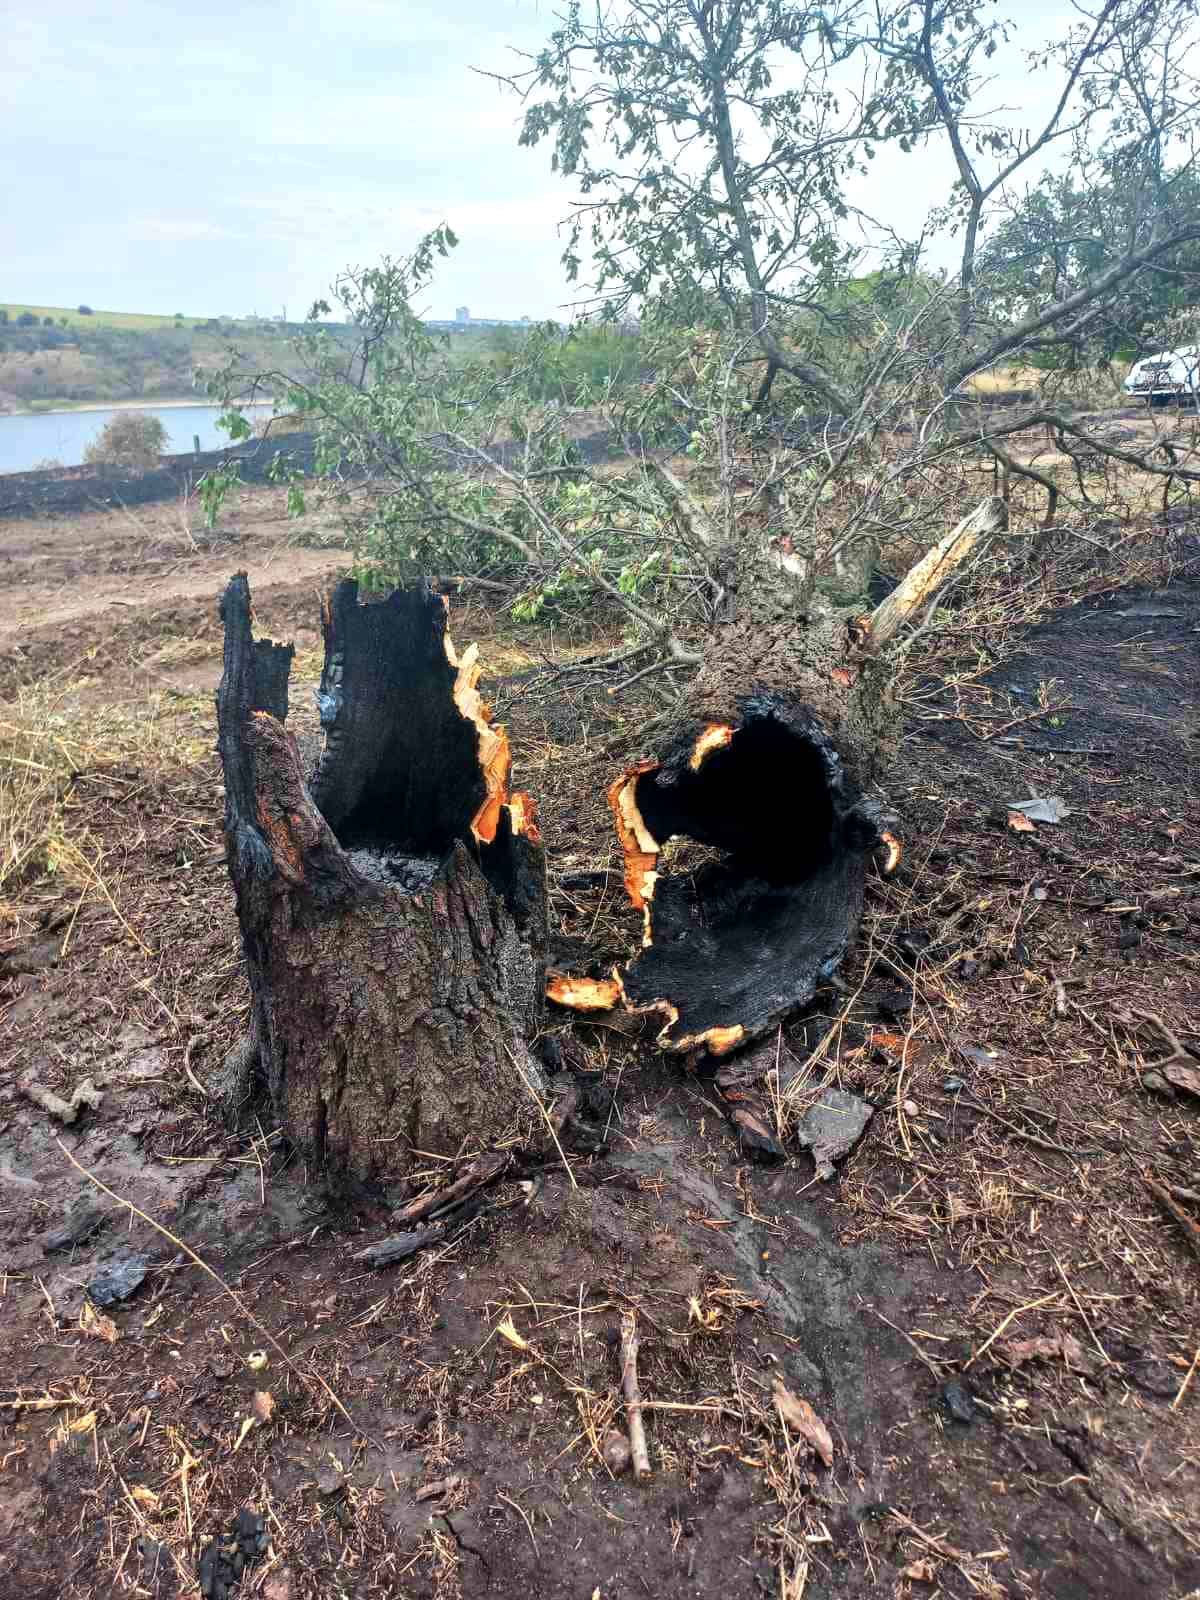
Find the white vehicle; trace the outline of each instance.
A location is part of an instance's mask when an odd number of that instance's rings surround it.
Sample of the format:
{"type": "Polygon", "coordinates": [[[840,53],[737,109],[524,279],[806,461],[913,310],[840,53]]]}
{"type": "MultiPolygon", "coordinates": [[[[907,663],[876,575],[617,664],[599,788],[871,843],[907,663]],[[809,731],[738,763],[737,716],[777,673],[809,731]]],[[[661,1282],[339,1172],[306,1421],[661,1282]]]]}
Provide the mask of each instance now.
{"type": "Polygon", "coordinates": [[[1200,345],[1184,349],[1150,355],[1134,364],[1123,385],[1124,392],[1132,398],[1145,397],[1151,405],[1164,405],[1173,397],[1183,402],[1200,400],[1200,345]]]}

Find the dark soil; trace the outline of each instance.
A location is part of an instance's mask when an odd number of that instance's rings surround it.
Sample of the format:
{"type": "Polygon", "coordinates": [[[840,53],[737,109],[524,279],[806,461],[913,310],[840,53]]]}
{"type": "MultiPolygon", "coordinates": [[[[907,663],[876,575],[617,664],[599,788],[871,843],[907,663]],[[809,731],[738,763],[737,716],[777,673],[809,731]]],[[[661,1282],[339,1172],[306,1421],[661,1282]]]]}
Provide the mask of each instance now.
{"type": "MultiPolygon", "coordinates": [[[[762,1054],[789,1161],[748,1167],[703,1070],[690,1074],[620,1027],[549,1018],[567,1071],[593,1070],[613,1094],[600,1153],[547,1158],[441,1244],[376,1272],[353,1255],[393,1230],[382,1205],[334,1206],[263,1125],[226,1132],[201,1091],[240,1032],[247,1003],[220,844],[220,779],[210,754],[146,773],[102,766],[77,778],[67,817],[99,850],[108,894],[68,892],[52,872],[24,882],[0,965],[0,1249],[6,1389],[0,1404],[0,1597],[196,1596],[202,1553],[252,1506],[271,1540],[233,1592],[277,1600],[342,1596],[779,1596],[1173,1597],[1200,1587],[1200,1480],[1196,1468],[1200,1267],[1186,1229],[1144,1185],[1149,1174],[1197,1218],[1198,1100],[1141,1080],[1172,1048],[1200,1053],[1200,824],[1195,781],[1200,587],[1188,562],[1164,592],[1120,592],[1052,616],[970,689],[916,696],[891,799],[905,821],[907,852],[897,879],[873,882],[861,943],[838,982],[762,1054]],[[639,1316],[642,1388],[646,1413],[653,1477],[645,1486],[608,1470],[600,1446],[621,1413],[616,1331],[627,1309],[639,1316]],[[830,1081],[877,1106],[866,1135],[827,1185],[793,1143],[797,1120],[830,1081]],[[780,1420],[771,1387],[777,1377],[824,1420],[835,1448],[828,1470],[780,1420]],[[146,1280],[98,1324],[84,1295],[98,1268],[145,1256],[146,1280]],[[105,1099],[64,1128],[23,1096],[26,1076],[64,1095],[90,1075],[105,1099]],[[1067,820],[1014,833],[1004,804],[1033,793],[1065,800],[1067,820]],[[67,1226],[80,1240],[48,1252],[46,1235],[67,1226]]],[[[635,946],[602,793],[659,706],[654,679],[616,700],[605,692],[624,670],[576,665],[510,675],[496,686],[523,784],[539,796],[561,955],[602,968],[635,946]]],[[[91,692],[130,693],[119,658],[97,667],[91,692]]],[[[300,584],[278,598],[278,620],[302,622],[300,584]]],[[[153,604],[129,624],[153,633],[153,604]]]]}

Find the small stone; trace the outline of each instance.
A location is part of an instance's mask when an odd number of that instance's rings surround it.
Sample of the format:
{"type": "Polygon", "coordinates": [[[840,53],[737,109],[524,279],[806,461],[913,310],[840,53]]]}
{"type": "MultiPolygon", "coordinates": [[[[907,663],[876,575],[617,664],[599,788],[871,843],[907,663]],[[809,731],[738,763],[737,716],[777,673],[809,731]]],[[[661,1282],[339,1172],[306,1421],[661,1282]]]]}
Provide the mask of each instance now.
{"type": "Polygon", "coordinates": [[[965,1080],[957,1076],[950,1076],[945,1079],[942,1085],[943,1090],[948,1093],[957,1093],[965,1089],[966,1085],[965,1080]]]}
{"type": "Polygon", "coordinates": [[[238,1513],[230,1533],[223,1538],[210,1540],[200,1552],[198,1572],[200,1593],[207,1600],[227,1600],[239,1585],[247,1568],[255,1563],[270,1548],[264,1520],[248,1506],[238,1513]]]}
{"type": "Polygon", "coordinates": [[[964,1425],[970,1425],[975,1421],[977,1414],[973,1399],[969,1390],[959,1381],[950,1381],[943,1386],[940,1396],[943,1407],[952,1420],[964,1425]]]}
{"type": "Polygon", "coordinates": [[[850,1151],[862,1135],[874,1114],[874,1106],[857,1095],[828,1086],[804,1115],[797,1129],[796,1136],[798,1144],[812,1152],[818,1178],[827,1181],[834,1177],[834,1163],[850,1151]]]}
{"type": "Polygon", "coordinates": [[[930,934],[924,929],[914,928],[901,931],[896,937],[895,944],[901,955],[915,966],[927,952],[932,942],[930,934]]]}
{"type": "Polygon", "coordinates": [[[74,1247],[85,1242],[103,1227],[107,1219],[103,1211],[83,1201],[71,1207],[61,1225],[45,1234],[41,1242],[45,1254],[74,1247]]]}
{"type": "Polygon", "coordinates": [[[234,1536],[239,1553],[245,1562],[252,1562],[267,1551],[269,1542],[264,1519],[250,1507],[244,1507],[238,1514],[234,1524],[234,1536]]]}
{"type": "Polygon", "coordinates": [[[617,1429],[606,1434],[602,1447],[602,1453],[605,1463],[614,1474],[618,1476],[628,1470],[631,1460],[631,1450],[629,1442],[625,1434],[617,1429]]]}
{"type": "Polygon", "coordinates": [[[971,981],[977,977],[980,965],[977,960],[969,959],[964,959],[957,964],[956,973],[959,978],[964,981],[971,981]]]}
{"type": "Polygon", "coordinates": [[[1163,1074],[1156,1070],[1149,1070],[1141,1075],[1141,1083],[1143,1088],[1153,1093],[1170,1096],[1172,1092],[1169,1084],[1163,1074]]]}
{"type": "Polygon", "coordinates": [[[877,1013],[885,1022],[900,1023],[905,1021],[911,1012],[913,997],[911,990],[894,986],[888,986],[877,991],[867,999],[873,999],[877,1013]]]}
{"type": "Polygon", "coordinates": [[[145,1279],[148,1268],[146,1257],[131,1255],[114,1262],[102,1269],[92,1278],[87,1287],[88,1295],[96,1306],[103,1307],[124,1299],[133,1294],[145,1279]]]}
{"type": "Polygon", "coordinates": [[[912,1099],[904,1100],[902,1108],[905,1116],[913,1118],[919,1115],[919,1106],[912,1099]]]}

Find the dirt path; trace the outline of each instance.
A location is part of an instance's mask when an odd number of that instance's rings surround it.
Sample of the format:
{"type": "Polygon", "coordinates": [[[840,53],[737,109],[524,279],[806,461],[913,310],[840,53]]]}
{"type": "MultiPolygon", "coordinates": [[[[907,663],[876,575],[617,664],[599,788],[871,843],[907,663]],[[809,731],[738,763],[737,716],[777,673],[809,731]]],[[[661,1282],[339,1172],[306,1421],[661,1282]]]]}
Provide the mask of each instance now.
{"type": "Polygon", "coordinates": [[[327,518],[317,510],[298,523],[287,518],[284,491],[260,488],[242,491],[234,506],[223,511],[217,531],[208,531],[195,509],[186,517],[174,503],[58,520],[44,519],[0,522],[0,695],[22,685],[80,675],[96,681],[109,667],[128,673],[130,692],[145,692],[149,686],[213,688],[219,675],[220,645],[215,599],[232,572],[251,563],[263,616],[282,631],[299,632],[298,647],[311,648],[318,642],[312,596],[346,561],[327,518]]]}
{"type": "MultiPolygon", "coordinates": [[[[1183,1600],[1200,1585],[1200,1477],[1196,1469],[1200,1272],[1184,1225],[1154,1197],[1147,1176],[1195,1218],[1200,1100],[1155,1074],[1176,1038],[1185,1059],[1200,1050],[1200,812],[1196,804],[1200,561],[1185,538],[1167,590],[1103,595],[1048,619],[988,675],[910,702],[911,730],[892,790],[909,842],[899,878],[873,884],[862,944],[834,988],[771,1045],[772,1095],[786,1137],[828,1081],[867,1097],[876,1109],[866,1136],[827,1185],[798,1147],[781,1168],[746,1167],[710,1087],[622,1030],[550,1018],[566,1071],[587,1070],[602,1151],[536,1164],[440,1246],[377,1274],[353,1255],[391,1230],[383,1205],[331,1206],[260,1120],[234,1135],[219,1124],[203,1092],[243,1024],[247,1001],[223,861],[210,694],[220,650],[212,601],[231,568],[250,568],[261,627],[316,641],[313,587],[336,556],[286,547],[268,504],[221,550],[181,551],[165,525],[22,528],[0,573],[6,688],[57,705],[63,734],[84,743],[47,849],[3,885],[0,955],[0,1546],[24,1600],[197,1596],[202,1555],[252,1505],[270,1543],[232,1599],[708,1597],[1183,1600]],[[616,1339],[622,1311],[638,1315],[653,1478],[642,1486],[606,1466],[602,1443],[621,1416],[616,1339]],[[814,1407],[834,1445],[828,1468],[781,1419],[776,1382],[814,1407]],[[145,1278],[98,1323],[85,1306],[99,1271],[137,1258],[145,1278]],[[1029,793],[1063,798],[1063,823],[1015,833],[995,807],[1029,793]],[[88,1077],[104,1099],[65,1127],[26,1097],[30,1083],[66,1096],[88,1077]],[[49,623],[30,596],[73,611],[49,623]]],[[[603,674],[539,669],[491,685],[515,745],[518,779],[540,797],[559,949],[605,964],[636,939],[601,795],[619,759],[597,749],[625,726],[632,746],[654,699],[613,701],[603,674]]],[[[478,612],[458,632],[489,633],[478,612]]]]}

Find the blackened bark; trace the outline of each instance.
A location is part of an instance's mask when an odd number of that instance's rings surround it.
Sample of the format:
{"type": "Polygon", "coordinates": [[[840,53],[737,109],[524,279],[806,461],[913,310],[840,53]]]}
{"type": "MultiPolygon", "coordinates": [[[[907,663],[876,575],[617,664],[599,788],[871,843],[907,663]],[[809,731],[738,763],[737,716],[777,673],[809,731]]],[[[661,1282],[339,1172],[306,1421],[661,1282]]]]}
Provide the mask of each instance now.
{"type": "Polygon", "coordinates": [[[806,627],[791,619],[758,619],[732,625],[707,657],[680,721],[655,759],[642,762],[615,782],[609,796],[625,854],[627,890],[646,918],[643,947],[619,978],[626,1004],[662,1015],[661,1047],[724,1055],[772,1029],[810,999],[820,981],[833,974],[851,945],[861,914],[870,852],[893,845],[880,802],[868,792],[895,742],[896,720],[889,671],[871,654],[866,620],[843,613],[806,627]]]}
{"type": "MultiPolygon", "coordinates": [[[[983,502],[931,548],[869,617],[847,610],[805,615],[810,597],[778,557],[738,566],[727,588],[731,620],[714,629],[678,722],[659,750],[618,776],[607,794],[624,855],[626,892],[645,917],[642,948],[608,980],[552,973],[547,992],[556,1003],[584,1012],[626,1007],[660,1018],[659,1047],[724,1057],[774,1029],[810,1000],[822,979],[832,977],[851,945],[861,917],[869,860],[876,853],[883,872],[894,871],[902,849],[876,786],[897,748],[900,730],[893,682],[899,655],[886,649],[956,571],[1007,524],[1005,506],[994,497],[983,502]]],[[[749,1153],[779,1155],[767,1107],[749,1079],[726,1062],[715,1078],[749,1153]]],[[[672,500],[689,518],[696,541],[712,550],[716,538],[684,486],[660,468],[672,500]]]]}
{"type": "Polygon", "coordinates": [[[531,1096],[545,1089],[526,1042],[538,1027],[544,982],[545,916],[544,858],[530,799],[508,791],[508,744],[479,699],[473,653],[458,661],[447,638],[445,603],[427,585],[361,606],[354,583],[341,584],[324,610],[325,662],[318,697],[327,744],[309,780],[296,741],[284,728],[291,648],[252,640],[249,584],[239,574],[224,594],[225,669],[218,695],[219,748],[226,781],[225,837],[253,1000],[254,1038],[274,1111],[287,1138],[311,1164],[335,1177],[364,1181],[402,1178],[418,1151],[445,1154],[488,1143],[539,1116],[531,1096]]]}

